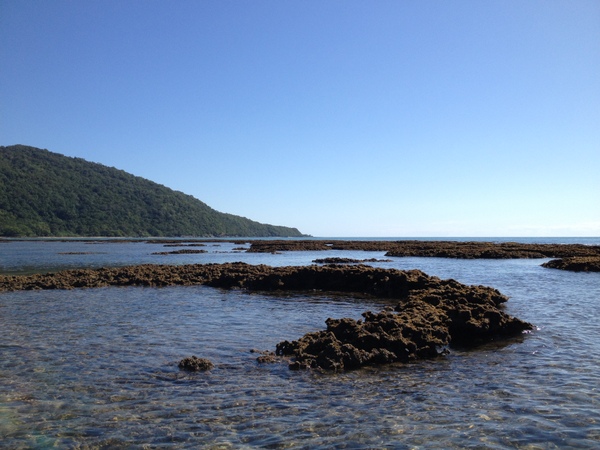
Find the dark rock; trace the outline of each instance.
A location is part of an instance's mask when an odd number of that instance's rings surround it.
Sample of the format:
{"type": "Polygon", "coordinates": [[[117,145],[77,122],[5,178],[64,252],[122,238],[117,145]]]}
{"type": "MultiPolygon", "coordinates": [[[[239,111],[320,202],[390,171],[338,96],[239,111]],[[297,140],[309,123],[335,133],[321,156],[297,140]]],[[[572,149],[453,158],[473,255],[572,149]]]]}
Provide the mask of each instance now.
{"type": "Polygon", "coordinates": [[[58,252],[58,254],[63,255],[83,255],[100,254],[104,254],[101,252],[78,252],[72,251],[74,252],[58,252]]]}
{"type": "MultiPolygon", "coordinates": [[[[206,285],[221,288],[257,291],[324,291],[391,299],[397,304],[395,310],[385,310],[378,313],[365,312],[361,321],[346,318],[326,320],[327,330],[308,334],[296,341],[278,343],[275,354],[294,358],[290,368],[317,367],[328,370],[345,370],[370,365],[409,361],[438,356],[449,344],[473,345],[501,337],[509,337],[533,328],[532,325],[507,315],[500,308],[508,298],[495,289],[481,286],[466,286],[454,280],[442,280],[417,270],[381,269],[363,265],[343,266],[339,265],[286,267],[273,267],[240,263],[171,266],[167,265],[144,265],[116,268],[67,270],[53,274],[43,274],[24,276],[0,276],[0,291],[34,289],[69,289],[77,287],[129,286],[206,285]]],[[[261,362],[267,362],[273,355],[262,355],[261,362]]]]}
{"type": "Polygon", "coordinates": [[[167,247],[201,247],[206,246],[206,244],[200,243],[191,243],[187,244],[183,243],[169,243],[162,246],[167,247]]]}
{"type": "Polygon", "coordinates": [[[280,359],[275,353],[271,352],[266,352],[258,357],[257,358],[257,362],[261,364],[266,364],[275,363],[281,361],[281,357],[280,359]]]}
{"type": "Polygon", "coordinates": [[[532,329],[532,325],[507,315],[497,308],[507,298],[494,289],[478,286],[466,286],[452,280],[440,281],[439,285],[433,288],[417,289],[408,293],[406,300],[399,303],[395,311],[363,312],[364,321],[349,319],[327,319],[326,330],[307,334],[295,342],[283,341],[276,346],[276,354],[293,357],[292,369],[303,366],[335,371],[354,369],[362,366],[413,361],[419,359],[435,357],[447,353],[447,346],[455,344],[473,346],[497,338],[513,336],[532,329]]]}
{"type": "Polygon", "coordinates": [[[205,250],[179,249],[181,250],[170,251],[160,252],[153,252],[152,255],[168,255],[187,254],[196,254],[207,253],[207,251],[205,250]]]}
{"type": "Polygon", "coordinates": [[[330,258],[326,258],[316,259],[311,262],[321,264],[352,264],[357,263],[378,262],[389,262],[393,261],[388,259],[382,260],[374,258],[366,259],[358,259],[335,257],[330,258]]]}
{"type": "Polygon", "coordinates": [[[493,242],[445,241],[422,241],[416,240],[394,241],[298,240],[257,240],[252,242],[248,252],[269,253],[287,251],[346,250],[385,251],[388,257],[404,257],[408,256],[458,258],[465,259],[491,259],[564,257],[583,256],[600,256],[600,246],[591,246],[579,244],[530,244],[510,242],[497,243],[493,242]]]}
{"type": "Polygon", "coordinates": [[[282,358],[276,355],[274,352],[270,351],[262,351],[254,349],[253,349],[249,352],[253,353],[257,353],[261,354],[256,359],[257,362],[261,364],[267,364],[281,362],[282,358]]]}
{"type": "Polygon", "coordinates": [[[580,272],[578,271],[593,272],[600,272],[600,257],[570,257],[560,259],[552,260],[542,264],[543,267],[580,272]]]}
{"type": "Polygon", "coordinates": [[[195,356],[191,356],[183,359],[179,362],[178,367],[183,370],[192,371],[205,371],[214,368],[214,364],[207,359],[199,358],[195,356]]]}

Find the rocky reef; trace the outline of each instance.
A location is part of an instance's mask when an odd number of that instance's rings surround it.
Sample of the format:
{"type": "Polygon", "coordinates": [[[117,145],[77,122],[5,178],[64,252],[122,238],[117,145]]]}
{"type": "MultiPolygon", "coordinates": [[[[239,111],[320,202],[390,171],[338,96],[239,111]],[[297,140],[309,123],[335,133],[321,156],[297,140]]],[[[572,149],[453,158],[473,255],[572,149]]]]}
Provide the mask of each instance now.
{"type": "Polygon", "coordinates": [[[207,253],[207,251],[205,250],[197,250],[185,249],[181,249],[179,250],[171,251],[157,252],[153,252],[152,255],[167,255],[192,254],[196,254],[207,253]]]}
{"type": "Polygon", "coordinates": [[[560,258],[567,257],[600,256],[600,246],[592,246],[577,244],[528,244],[512,242],[496,243],[492,242],[444,241],[423,241],[415,240],[393,241],[309,240],[279,240],[261,241],[253,241],[247,252],[266,253],[274,253],[286,251],[348,250],[385,251],[387,257],[404,257],[408,256],[425,257],[437,257],[467,259],[506,259],[529,258],[560,258]]]}
{"type": "Polygon", "coordinates": [[[600,272],[600,256],[598,257],[571,257],[552,260],[541,265],[544,267],[578,272],[582,271],[587,272],[600,272]]]}
{"type": "Polygon", "coordinates": [[[327,330],[307,334],[294,342],[283,341],[276,346],[276,354],[283,356],[291,356],[294,361],[289,365],[291,369],[316,368],[336,371],[352,369],[368,365],[376,365],[397,362],[408,362],[424,358],[432,358],[446,353],[448,345],[474,346],[494,339],[515,336],[532,329],[532,325],[501,312],[500,305],[508,299],[493,288],[478,286],[465,286],[453,280],[439,280],[435,285],[425,283],[420,287],[416,286],[412,289],[406,284],[406,294],[393,310],[389,308],[378,313],[368,312],[363,313],[363,320],[344,319],[326,319],[327,330]]]}
{"type": "Polygon", "coordinates": [[[379,259],[375,258],[363,259],[359,259],[336,257],[329,258],[322,258],[316,259],[311,262],[321,264],[354,264],[359,263],[380,262],[390,262],[393,260],[387,259],[379,259]]]}
{"type": "MultiPolygon", "coordinates": [[[[144,265],[115,268],[68,270],[55,273],[20,276],[0,276],[0,291],[35,289],[63,289],[114,286],[129,286],[206,285],[220,288],[256,291],[321,291],[347,293],[374,298],[388,299],[389,306],[379,313],[365,312],[361,321],[348,318],[326,320],[327,330],[307,334],[296,341],[279,343],[276,347],[277,354],[291,359],[291,368],[313,367],[328,370],[346,370],[368,365],[411,361],[443,354],[449,345],[474,345],[498,338],[518,335],[524,331],[532,329],[532,325],[510,316],[502,311],[502,304],[509,299],[497,290],[489,287],[464,285],[454,280],[443,280],[416,270],[381,269],[363,265],[347,266],[341,265],[277,267],[240,263],[189,265],[144,265]]],[[[263,355],[261,363],[274,358],[263,355]]],[[[188,367],[195,367],[192,359],[188,367]]]]}
{"type": "MultiPolygon", "coordinates": [[[[273,267],[265,265],[253,265],[240,262],[219,264],[162,265],[149,264],[110,268],[65,270],[54,273],[23,275],[0,275],[0,291],[47,289],[65,289],[116,286],[151,286],[156,287],[174,285],[205,285],[229,289],[234,288],[265,291],[283,290],[292,291],[320,291],[349,292],[369,295],[381,298],[406,299],[409,292],[421,289],[428,289],[458,282],[427,275],[419,270],[404,271],[392,269],[381,269],[363,265],[323,265],[273,267]]],[[[498,295],[494,297],[498,303],[505,301],[505,297],[495,291],[498,295]]]]}

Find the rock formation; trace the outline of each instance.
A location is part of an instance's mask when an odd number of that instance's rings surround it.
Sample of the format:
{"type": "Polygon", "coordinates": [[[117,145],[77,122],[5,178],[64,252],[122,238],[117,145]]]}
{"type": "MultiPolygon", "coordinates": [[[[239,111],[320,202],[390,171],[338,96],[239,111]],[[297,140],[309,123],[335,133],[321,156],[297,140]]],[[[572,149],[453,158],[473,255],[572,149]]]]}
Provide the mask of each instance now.
{"type": "Polygon", "coordinates": [[[438,257],[468,259],[480,259],[555,258],[579,256],[600,256],[600,246],[592,246],[577,244],[529,244],[510,242],[496,243],[492,242],[444,241],[422,241],[416,240],[394,241],[356,241],[334,240],[258,240],[252,242],[248,252],[256,252],[275,253],[285,251],[316,250],[348,250],[385,251],[388,257],[404,257],[408,256],[425,257],[438,257]]]}
{"type": "Polygon", "coordinates": [[[192,371],[205,371],[214,368],[214,364],[210,360],[193,356],[182,359],[179,363],[178,367],[183,370],[192,371]]]}
{"type": "Polygon", "coordinates": [[[408,290],[406,297],[397,305],[394,311],[386,310],[377,313],[363,312],[363,320],[343,319],[326,319],[327,330],[308,334],[296,341],[279,343],[276,348],[277,355],[293,357],[290,368],[295,369],[312,367],[335,371],[353,369],[361,366],[410,361],[437,356],[446,353],[449,345],[473,346],[493,339],[518,335],[534,327],[530,324],[509,316],[498,308],[507,298],[494,289],[478,286],[466,286],[452,280],[440,281],[439,285],[408,290]]]}
{"type": "Polygon", "coordinates": [[[181,249],[179,250],[171,251],[157,252],[153,252],[152,255],[170,255],[189,254],[196,254],[207,253],[207,251],[205,250],[197,250],[185,249],[181,249]]]}
{"type": "Polygon", "coordinates": [[[543,267],[580,272],[578,271],[593,272],[600,272],[600,257],[569,257],[565,258],[552,260],[542,264],[543,267]]]}
{"type": "MultiPolygon", "coordinates": [[[[531,324],[506,315],[500,308],[508,298],[490,287],[464,285],[454,280],[443,280],[416,270],[403,271],[392,269],[381,269],[363,265],[349,266],[340,265],[284,267],[231,263],[217,264],[172,266],[168,265],[144,265],[116,268],[68,270],[56,273],[21,276],[0,276],[0,291],[24,289],[66,289],[88,287],[141,285],[145,286],[196,285],[200,284],[227,289],[235,288],[256,291],[323,291],[349,293],[392,300],[396,306],[377,313],[365,312],[361,321],[348,318],[328,319],[326,330],[308,334],[296,341],[279,343],[276,347],[276,354],[293,358],[292,368],[311,367],[333,370],[353,369],[361,366],[395,362],[405,362],[443,354],[449,344],[473,345],[500,337],[514,336],[533,328],[531,324]]],[[[264,354],[259,362],[266,362],[274,358],[264,354]]],[[[184,368],[195,367],[193,361],[184,363],[184,368]]]]}
{"type": "Polygon", "coordinates": [[[385,259],[378,259],[376,258],[362,259],[344,258],[338,257],[332,257],[328,258],[322,258],[313,260],[312,262],[318,264],[354,264],[358,263],[379,262],[390,262],[393,260],[385,259]]]}

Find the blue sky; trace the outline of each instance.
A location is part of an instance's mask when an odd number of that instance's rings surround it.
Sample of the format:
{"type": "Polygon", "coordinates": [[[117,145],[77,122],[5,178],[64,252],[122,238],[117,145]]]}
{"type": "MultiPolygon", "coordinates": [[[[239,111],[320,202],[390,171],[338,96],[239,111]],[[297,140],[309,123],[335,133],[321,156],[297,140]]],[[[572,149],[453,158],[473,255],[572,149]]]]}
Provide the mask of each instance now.
{"type": "Polygon", "coordinates": [[[0,0],[0,145],[26,144],[116,167],[197,197],[215,209],[267,223],[292,226],[314,236],[600,236],[600,3],[596,1],[274,1],[84,1],[0,0]]]}

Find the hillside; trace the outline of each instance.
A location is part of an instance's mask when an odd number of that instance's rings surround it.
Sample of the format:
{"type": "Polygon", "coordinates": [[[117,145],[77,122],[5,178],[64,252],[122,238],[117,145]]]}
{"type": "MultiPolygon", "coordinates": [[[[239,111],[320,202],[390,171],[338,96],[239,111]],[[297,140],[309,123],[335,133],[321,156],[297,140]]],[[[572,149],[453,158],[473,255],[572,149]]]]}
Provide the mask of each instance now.
{"type": "Polygon", "coordinates": [[[218,212],[196,198],[114,168],[32,147],[16,145],[7,147],[0,146],[0,236],[249,236],[263,237],[274,236],[302,236],[299,231],[293,228],[263,224],[235,215],[218,212]]]}

